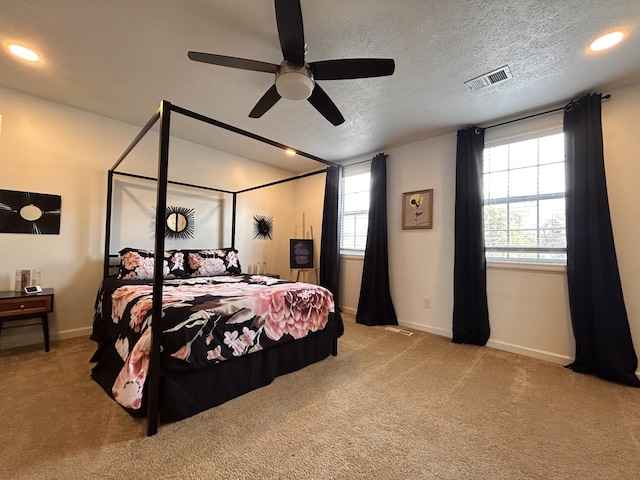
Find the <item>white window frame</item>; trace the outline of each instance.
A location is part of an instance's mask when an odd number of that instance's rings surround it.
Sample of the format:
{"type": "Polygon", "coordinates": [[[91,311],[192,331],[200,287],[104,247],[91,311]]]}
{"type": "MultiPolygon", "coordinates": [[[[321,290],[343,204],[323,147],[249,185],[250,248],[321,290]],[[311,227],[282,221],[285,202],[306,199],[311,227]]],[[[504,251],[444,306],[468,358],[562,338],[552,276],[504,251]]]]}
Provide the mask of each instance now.
{"type": "MultiPolygon", "coordinates": [[[[562,248],[558,247],[545,249],[537,247],[533,248],[525,247],[495,247],[485,246],[486,259],[490,267],[499,268],[517,268],[526,266],[532,269],[545,269],[555,270],[559,268],[564,269],[566,264],[566,247],[562,248]],[[499,258],[490,256],[493,251],[500,252],[513,251],[543,253],[565,253],[565,259],[556,261],[543,259],[511,258],[499,258]]],[[[543,137],[563,132],[562,123],[562,112],[532,118],[485,130],[485,149],[543,137]]],[[[565,198],[564,193],[548,196],[537,194],[526,198],[530,201],[541,200],[551,196],[555,198],[565,198]]],[[[491,202],[485,199],[485,205],[491,202]]],[[[509,203],[518,203],[514,201],[509,203]]]]}
{"type": "MultiPolygon", "coordinates": [[[[349,212],[345,212],[345,196],[356,192],[349,192],[345,187],[345,180],[349,177],[365,174],[370,174],[371,166],[371,161],[365,161],[349,165],[345,165],[343,169],[343,173],[341,189],[340,208],[341,215],[340,234],[340,255],[364,256],[365,252],[365,245],[360,248],[355,247],[352,241],[350,245],[345,246],[345,221],[353,220],[354,224],[354,230],[356,230],[356,216],[360,216],[360,223],[363,217],[367,220],[363,230],[362,223],[359,233],[361,236],[364,232],[365,243],[368,229],[369,204],[366,209],[349,212]]],[[[370,199],[370,182],[368,182],[367,194],[370,199]]]]}

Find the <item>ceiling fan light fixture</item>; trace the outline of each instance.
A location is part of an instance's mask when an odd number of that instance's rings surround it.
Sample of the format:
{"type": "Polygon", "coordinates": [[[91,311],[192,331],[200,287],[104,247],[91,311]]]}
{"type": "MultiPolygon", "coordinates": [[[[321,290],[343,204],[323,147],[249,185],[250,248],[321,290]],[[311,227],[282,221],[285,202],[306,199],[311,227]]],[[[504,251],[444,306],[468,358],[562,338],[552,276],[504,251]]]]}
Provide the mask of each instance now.
{"type": "Polygon", "coordinates": [[[288,65],[282,65],[276,77],[275,83],[277,92],[281,97],[292,100],[303,100],[309,98],[313,91],[315,83],[312,76],[308,68],[288,65]]]}

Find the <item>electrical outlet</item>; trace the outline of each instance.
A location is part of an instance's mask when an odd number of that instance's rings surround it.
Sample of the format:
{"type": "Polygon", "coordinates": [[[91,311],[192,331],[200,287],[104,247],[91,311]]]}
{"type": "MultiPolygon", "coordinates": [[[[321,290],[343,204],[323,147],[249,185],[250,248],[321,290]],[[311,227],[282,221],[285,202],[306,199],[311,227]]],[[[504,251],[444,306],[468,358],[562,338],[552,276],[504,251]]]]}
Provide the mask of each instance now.
{"type": "Polygon", "coordinates": [[[429,297],[423,297],[423,307],[427,309],[430,309],[431,307],[431,298],[429,297]]]}

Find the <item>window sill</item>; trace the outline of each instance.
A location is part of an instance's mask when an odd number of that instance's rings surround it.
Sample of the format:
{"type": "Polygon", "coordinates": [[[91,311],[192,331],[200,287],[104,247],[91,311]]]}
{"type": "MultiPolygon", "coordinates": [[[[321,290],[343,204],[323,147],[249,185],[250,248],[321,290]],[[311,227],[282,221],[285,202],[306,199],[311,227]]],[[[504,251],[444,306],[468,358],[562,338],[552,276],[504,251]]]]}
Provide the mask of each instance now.
{"type": "Polygon", "coordinates": [[[551,273],[566,273],[566,265],[552,264],[539,264],[515,262],[495,262],[487,261],[487,269],[504,270],[536,271],[551,273]]]}
{"type": "Polygon", "coordinates": [[[348,259],[363,260],[364,258],[364,252],[360,253],[351,251],[350,252],[340,253],[340,255],[339,255],[341,259],[348,259]]]}

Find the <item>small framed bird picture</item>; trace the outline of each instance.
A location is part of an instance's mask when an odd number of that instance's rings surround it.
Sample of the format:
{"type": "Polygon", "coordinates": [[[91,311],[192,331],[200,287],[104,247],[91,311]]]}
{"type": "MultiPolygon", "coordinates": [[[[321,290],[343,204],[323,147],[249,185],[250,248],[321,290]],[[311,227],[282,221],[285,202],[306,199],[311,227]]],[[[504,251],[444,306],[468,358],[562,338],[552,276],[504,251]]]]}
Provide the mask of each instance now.
{"type": "Polygon", "coordinates": [[[422,190],[403,193],[402,206],[402,229],[431,229],[433,222],[433,189],[422,190]]]}

